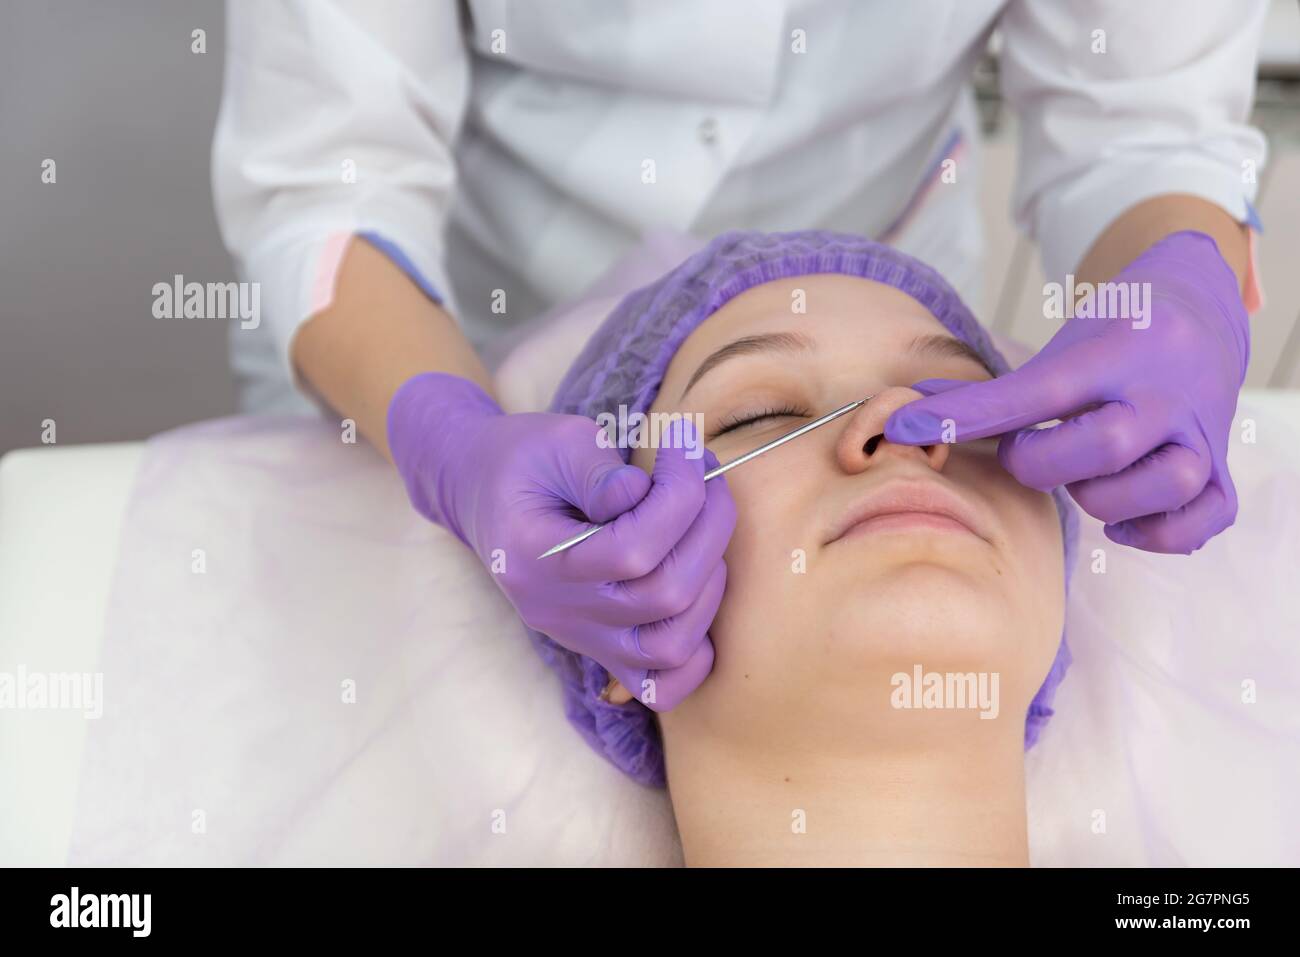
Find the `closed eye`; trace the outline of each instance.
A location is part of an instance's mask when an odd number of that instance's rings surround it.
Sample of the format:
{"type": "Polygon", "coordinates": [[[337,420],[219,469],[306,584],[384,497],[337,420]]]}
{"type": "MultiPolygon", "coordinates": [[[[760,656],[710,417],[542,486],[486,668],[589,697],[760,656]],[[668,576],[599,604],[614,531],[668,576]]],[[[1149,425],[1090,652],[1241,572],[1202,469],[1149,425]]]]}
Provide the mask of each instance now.
{"type": "Polygon", "coordinates": [[[761,411],[741,413],[725,421],[714,434],[715,438],[732,431],[747,427],[764,420],[790,416],[805,417],[809,415],[808,411],[789,406],[770,408],[761,411]]]}

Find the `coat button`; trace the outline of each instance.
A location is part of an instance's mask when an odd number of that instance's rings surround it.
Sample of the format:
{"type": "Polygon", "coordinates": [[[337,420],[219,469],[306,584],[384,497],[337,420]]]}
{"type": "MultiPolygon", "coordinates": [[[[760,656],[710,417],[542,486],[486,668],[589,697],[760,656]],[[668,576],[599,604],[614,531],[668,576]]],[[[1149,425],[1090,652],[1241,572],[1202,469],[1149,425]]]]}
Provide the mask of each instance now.
{"type": "Polygon", "coordinates": [[[712,117],[706,117],[700,121],[698,128],[698,136],[701,142],[707,145],[712,145],[717,141],[719,132],[717,120],[712,117]]]}

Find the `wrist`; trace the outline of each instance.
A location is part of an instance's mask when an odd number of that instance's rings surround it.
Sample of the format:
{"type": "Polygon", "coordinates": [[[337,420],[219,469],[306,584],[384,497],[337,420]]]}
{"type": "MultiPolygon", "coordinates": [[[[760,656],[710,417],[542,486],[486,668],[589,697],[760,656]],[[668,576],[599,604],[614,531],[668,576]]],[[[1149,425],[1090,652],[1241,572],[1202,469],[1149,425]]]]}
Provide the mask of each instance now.
{"type": "Polygon", "coordinates": [[[409,499],[418,512],[430,520],[447,528],[468,544],[457,509],[457,466],[465,463],[486,421],[504,414],[498,404],[479,385],[463,377],[443,372],[428,372],[413,376],[399,387],[389,404],[387,416],[387,436],[394,463],[406,486],[409,499]]]}
{"type": "Polygon", "coordinates": [[[1222,254],[1214,237],[1207,233],[1189,229],[1172,233],[1153,244],[1116,277],[1116,281],[1149,284],[1151,301],[1164,301],[1175,304],[1187,315],[1201,320],[1216,337],[1218,348],[1230,351],[1239,361],[1240,382],[1244,381],[1249,360],[1250,340],[1249,320],[1235,273],[1222,254]]]}

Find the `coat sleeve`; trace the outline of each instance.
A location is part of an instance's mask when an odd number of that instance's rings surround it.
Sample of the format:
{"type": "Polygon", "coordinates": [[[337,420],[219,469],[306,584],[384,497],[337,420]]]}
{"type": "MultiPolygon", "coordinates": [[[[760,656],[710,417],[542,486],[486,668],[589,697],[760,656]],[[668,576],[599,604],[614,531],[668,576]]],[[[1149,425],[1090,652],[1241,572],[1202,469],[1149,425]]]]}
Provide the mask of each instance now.
{"type": "Polygon", "coordinates": [[[290,345],[297,328],[332,299],[334,274],[351,236],[365,235],[419,284],[429,296],[453,309],[443,262],[444,228],[456,184],[453,147],[465,112],[469,85],[469,58],[457,3],[383,0],[229,0],[223,97],[212,148],[212,180],[218,224],[242,280],[260,284],[262,311],[291,380],[290,345]]]}
{"type": "Polygon", "coordinates": [[[1012,0],[999,21],[1004,43],[1000,66],[1003,94],[1018,116],[1020,134],[1013,216],[1018,225],[1038,241],[1047,277],[1056,280],[1074,269],[1107,226],[1136,203],[1164,193],[1188,193],[1218,204],[1237,220],[1259,228],[1252,205],[1266,151],[1264,135],[1247,123],[1254,93],[1257,52],[1268,0],[1071,0],[1012,0]]]}

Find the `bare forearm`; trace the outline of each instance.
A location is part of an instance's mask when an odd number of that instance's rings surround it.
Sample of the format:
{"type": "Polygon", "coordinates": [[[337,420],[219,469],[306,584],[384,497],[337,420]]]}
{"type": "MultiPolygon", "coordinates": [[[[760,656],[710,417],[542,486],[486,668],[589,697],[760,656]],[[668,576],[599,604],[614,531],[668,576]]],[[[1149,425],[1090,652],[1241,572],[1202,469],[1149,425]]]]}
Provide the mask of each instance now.
{"type": "Polygon", "coordinates": [[[1148,199],[1130,208],[1107,227],[1085,256],[1076,271],[1077,281],[1092,283],[1106,281],[1114,276],[1151,245],[1173,232],[1190,229],[1206,233],[1216,241],[1221,255],[1236,274],[1239,288],[1244,284],[1249,262],[1248,228],[1237,222],[1219,206],[1198,197],[1184,194],[1171,194],[1148,199]]]}
{"type": "Polygon", "coordinates": [[[361,433],[389,459],[386,424],[388,404],[400,385],[415,374],[431,371],[449,372],[473,380],[493,394],[490,375],[450,315],[428,299],[396,265],[364,241],[356,238],[350,245],[340,268],[332,304],[306,322],[294,337],[292,359],[301,376],[340,414],[355,420],[361,433]]]}

